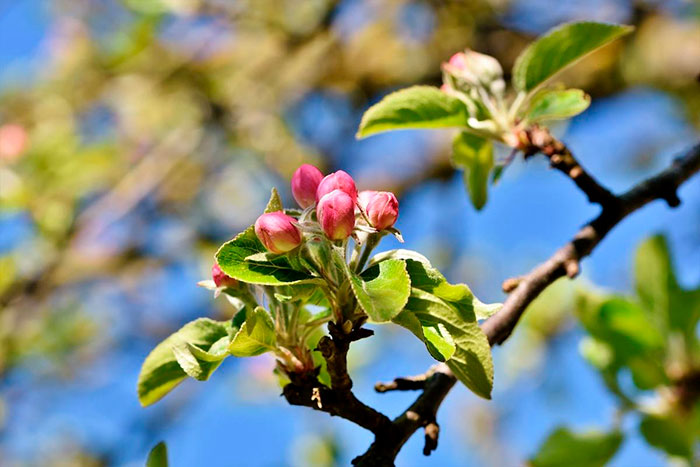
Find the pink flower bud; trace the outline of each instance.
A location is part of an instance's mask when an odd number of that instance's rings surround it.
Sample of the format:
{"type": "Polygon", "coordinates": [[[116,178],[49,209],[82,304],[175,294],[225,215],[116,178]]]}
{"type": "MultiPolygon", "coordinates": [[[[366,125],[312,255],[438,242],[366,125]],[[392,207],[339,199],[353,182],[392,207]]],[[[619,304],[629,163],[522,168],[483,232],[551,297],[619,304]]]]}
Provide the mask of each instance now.
{"type": "Polygon", "coordinates": [[[335,190],[340,190],[349,195],[354,203],[357,199],[358,193],[354,181],[350,175],[340,169],[339,171],[335,172],[324,177],[319,184],[316,193],[316,201],[318,202],[325,195],[335,190]]]}
{"type": "Polygon", "coordinates": [[[320,224],[327,237],[332,240],[343,240],[349,237],[353,230],[355,224],[354,201],[346,192],[336,189],[325,195],[321,198],[317,205],[317,216],[320,224]]]}
{"type": "Polygon", "coordinates": [[[394,194],[390,192],[377,192],[370,199],[365,208],[369,219],[373,227],[379,230],[383,230],[392,227],[396,221],[398,216],[398,201],[394,194]]]}
{"type": "Polygon", "coordinates": [[[260,216],[255,223],[255,232],[258,238],[269,251],[279,254],[288,252],[300,245],[302,241],[301,234],[295,224],[296,220],[280,211],[266,213],[260,216]]]}
{"type": "Polygon", "coordinates": [[[218,287],[234,287],[238,285],[238,281],[236,279],[232,278],[223,272],[218,264],[214,263],[212,267],[212,278],[217,288],[218,287]]]}
{"type": "Polygon", "coordinates": [[[377,191],[373,190],[364,190],[358,193],[358,204],[366,211],[368,203],[375,194],[377,194],[377,191]]]}
{"type": "Polygon", "coordinates": [[[319,184],[323,178],[323,175],[319,169],[312,165],[308,164],[303,164],[295,171],[292,177],[291,184],[292,193],[299,206],[303,208],[307,208],[316,202],[316,194],[319,184]]]}
{"type": "Polygon", "coordinates": [[[493,57],[467,49],[465,52],[460,52],[453,55],[447,63],[443,64],[444,70],[456,77],[472,85],[476,85],[480,83],[488,85],[497,80],[502,79],[503,72],[500,63],[493,57]]]}

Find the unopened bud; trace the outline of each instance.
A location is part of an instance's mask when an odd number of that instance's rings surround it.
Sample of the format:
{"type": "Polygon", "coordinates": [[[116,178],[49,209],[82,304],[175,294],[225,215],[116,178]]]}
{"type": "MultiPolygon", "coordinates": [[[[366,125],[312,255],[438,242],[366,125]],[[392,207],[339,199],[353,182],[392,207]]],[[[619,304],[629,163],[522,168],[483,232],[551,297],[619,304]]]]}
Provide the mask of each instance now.
{"type": "Polygon", "coordinates": [[[328,175],[322,179],[318,186],[316,193],[316,201],[318,202],[325,195],[335,190],[339,190],[344,192],[349,195],[354,203],[357,199],[358,195],[354,180],[352,178],[349,174],[341,170],[328,175]]]}
{"type": "Polygon", "coordinates": [[[234,287],[238,285],[238,281],[224,273],[217,262],[212,267],[212,279],[216,286],[217,287],[234,287]]]}
{"type": "Polygon", "coordinates": [[[358,193],[357,204],[363,209],[364,209],[366,213],[367,205],[371,199],[377,192],[378,191],[370,190],[364,190],[358,193]]]}
{"type": "Polygon", "coordinates": [[[500,63],[493,57],[467,49],[463,52],[456,53],[450,59],[448,63],[443,64],[444,70],[457,78],[462,80],[472,85],[482,84],[489,85],[494,81],[502,78],[503,72],[500,63]]]}
{"type": "Polygon", "coordinates": [[[300,230],[295,226],[296,220],[292,217],[287,215],[280,211],[266,213],[260,216],[255,223],[255,232],[258,238],[269,251],[279,254],[288,252],[300,245],[302,241],[300,230]]]}
{"type": "Polygon", "coordinates": [[[376,192],[370,199],[365,208],[369,219],[373,227],[379,230],[383,230],[392,227],[398,218],[398,201],[394,194],[390,192],[376,192]]]}
{"type": "Polygon", "coordinates": [[[316,195],[317,189],[321,181],[324,177],[320,170],[314,166],[309,164],[302,164],[294,173],[291,182],[291,187],[293,196],[301,208],[306,208],[312,205],[316,202],[316,195]]]}
{"type": "Polygon", "coordinates": [[[317,207],[317,217],[320,224],[327,237],[332,240],[346,240],[351,234],[355,224],[355,212],[354,214],[355,201],[346,192],[336,189],[325,195],[319,200],[317,207]]]}

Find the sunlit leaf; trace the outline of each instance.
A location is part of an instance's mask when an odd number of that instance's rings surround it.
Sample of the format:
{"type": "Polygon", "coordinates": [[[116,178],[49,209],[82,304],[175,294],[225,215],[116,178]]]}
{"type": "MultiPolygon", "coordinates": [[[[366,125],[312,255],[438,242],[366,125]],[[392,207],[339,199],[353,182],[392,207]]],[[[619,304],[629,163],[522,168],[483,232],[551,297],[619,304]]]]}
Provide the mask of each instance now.
{"type": "Polygon", "coordinates": [[[437,88],[429,86],[414,86],[389,94],[378,103],[369,108],[364,114],[357,133],[357,138],[363,138],[379,132],[402,129],[421,128],[431,128],[468,127],[467,121],[469,116],[465,104],[456,98],[449,96],[437,88]]]}
{"type": "Polygon", "coordinates": [[[175,348],[181,349],[184,347],[192,358],[188,360],[188,368],[192,368],[192,373],[198,375],[198,379],[207,379],[221,361],[218,357],[213,361],[197,360],[191,352],[191,347],[196,347],[204,352],[208,352],[213,346],[217,356],[219,351],[214,345],[222,339],[227,339],[233,330],[230,321],[221,322],[212,320],[208,318],[200,318],[187,324],[156,346],[143,363],[138,381],[138,394],[140,403],[145,406],[152,404],[161,398],[187,377],[187,373],[183,370],[174,351],[175,348]]]}
{"type": "Polygon", "coordinates": [[[557,89],[547,89],[539,92],[534,96],[524,117],[531,122],[538,122],[570,118],[586,110],[590,104],[590,96],[581,90],[577,89],[555,90],[557,89]]]}
{"type": "Polygon", "coordinates": [[[401,259],[407,261],[408,272],[411,277],[411,285],[434,293],[443,299],[458,307],[472,310],[478,320],[485,319],[497,312],[502,307],[502,303],[483,303],[474,295],[466,284],[450,284],[445,278],[430,262],[426,257],[415,251],[404,249],[397,249],[379,253],[373,257],[369,264],[373,265],[391,259],[401,259]],[[419,266],[413,263],[420,263],[419,266]]]}
{"type": "Polygon", "coordinates": [[[529,92],[558,72],[595,50],[632,31],[632,26],[590,22],[585,21],[565,24],[552,30],[532,43],[520,54],[515,63],[512,74],[513,83],[517,90],[529,92]]]}
{"type": "Polygon", "coordinates": [[[266,311],[263,308],[259,307],[252,313],[247,316],[246,320],[232,339],[228,347],[228,351],[233,355],[239,357],[247,357],[259,355],[276,349],[276,341],[275,326],[272,320],[266,311]]]}
{"type": "Polygon", "coordinates": [[[350,278],[351,287],[360,305],[373,322],[385,322],[389,321],[401,312],[410,294],[410,281],[404,261],[397,259],[390,259],[368,269],[361,276],[351,273],[350,278]]]}

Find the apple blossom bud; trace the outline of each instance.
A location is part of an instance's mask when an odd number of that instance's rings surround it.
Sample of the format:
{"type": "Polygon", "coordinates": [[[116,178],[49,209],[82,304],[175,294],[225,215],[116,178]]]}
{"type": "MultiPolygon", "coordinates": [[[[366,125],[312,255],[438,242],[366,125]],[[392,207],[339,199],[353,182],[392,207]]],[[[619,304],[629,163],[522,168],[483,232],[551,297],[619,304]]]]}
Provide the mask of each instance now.
{"type": "Polygon", "coordinates": [[[296,220],[292,217],[287,215],[280,211],[262,214],[255,222],[255,232],[258,238],[269,251],[279,254],[288,252],[300,245],[302,241],[300,230],[295,226],[296,220]]]}
{"type": "Polygon", "coordinates": [[[301,208],[307,208],[316,202],[316,192],[320,182],[324,177],[320,170],[314,166],[309,164],[303,164],[293,174],[291,182],[291,187],[293,196],[301,208]]]}
{"type": "Polygon", "coordinates": [[[238,281],[236,279],[232,278],[222,271],[218,263],[214,263],[212,267],[212,279],[217,287],[234,287],[238,285],[238,281]]]}
{"type": "Polygon", "coordinates": [[[369,219],[373,227],[379,230],[383,230],[392,227],[396,221],[398,216],[398,201],[394,194],[390,192],[377,192],[370,199],[365,208],[369,219]]]}
{"type": "Polygon", "coordinates": [[[332,240],[343,240],[348,238],[352,233],[355,223],[355,212],[354,214],[355,201],[345,192],[339,189],[336,189],[324,195],[319,201],[317,205],[317,216],[320,224],[327,237],[332,240]]]}
{"type": "Polygon", "coordinates": [[[465,52],[460,52],[453,55],[450,59],[443,67],[448,73],[472,85],[476,85],[480,83],[488,85],[494,81],[502,78],[503,72],[500,63],[493,57],[467,49],[465,52]]]}
{"type": "Polygon", "coordinates": [[[366,211],[367,207],[367,205],[370,200],[377,192],[378,191],[372,190],[364,190],[360,192],[359,192],[358,196],[357,203],[360,207],[366,211]]]}
{"type": "Polygon", "coordinates": [[[358,193],[353,179],[349,174],[341,170],[337,171],[324,177],[319,184],[316,193],[316,200],[318,203],[323,196],[335,190],[340,190],[349,195],[354,203],[357,199],[358,193]]]}

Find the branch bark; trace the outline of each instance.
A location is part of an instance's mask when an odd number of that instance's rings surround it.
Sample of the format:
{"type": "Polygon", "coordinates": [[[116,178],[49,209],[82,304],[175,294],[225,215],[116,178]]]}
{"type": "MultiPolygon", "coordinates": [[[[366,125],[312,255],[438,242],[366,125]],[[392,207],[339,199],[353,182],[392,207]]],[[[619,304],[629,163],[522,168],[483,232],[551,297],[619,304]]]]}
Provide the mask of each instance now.
{"type": "Polygon", "coordinates": [[[389,418],[360,401],[352,391],[352,381],[347,371],[347,355],[350,345],[354,341],[371,336],[374,332],[361,327],[362,322],[357,323],[352,331],[346,335],[342,328],[332,322],[328,325],[330,337],[326,336],[319,341],[318,348],[326,361],[331,383],[331,388],[319,383],[317,373],[294,373],[290,374],[291,383],[286,385],[283,389],[283,395],[290,404],[308,407],[347,419],[379,436],[384,432],[391,431],[392,423],[389,418]]]}
{"type": "MultiPolygon", "coordinates": [[[[578,274],[580,261],[589,254],[618,223],[637,210],[655,200],[662,199],[672,208],[681,204],[676,192],[679,186],[700,170],[700,142],[675,160],[671,166],[659,174],[640,183],[622,195],[616,196],[611,194],[582,169],[572,156],[562,169],[553,163],[554,167],[569,175],[590,200],[603,206],[601,213],[577,232],[573,239],[554,253],[548,260],[536,267],[526,275],[506,281],[503,288],[510,293],[501,310],[483,323],[482,328],[492,346],[501,344],[508,338],[527,307],[544,289],[563,276],[574,277],[578,274]],[[571,174],[572,163],[581,169],[571,174]],[[587,174],[583,179],[581,173],[587,174]]],[[[438,409],[448,392],[456,384],[456,379],[447,366],[441,363],[425,382],[425,389],[412,405],[391,423],[390,430],[379,433],[367,452],[353,460],[353,464],[359,466],[379,466],[392,465],[400,449],[419,427],[429,427],[430,435],[426,432],[426,455],[437,446],[437,425],[434,420],[438,409]]],[[[563,151],[551,151],[553,156],[563,151]]]]}

